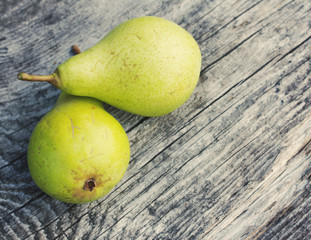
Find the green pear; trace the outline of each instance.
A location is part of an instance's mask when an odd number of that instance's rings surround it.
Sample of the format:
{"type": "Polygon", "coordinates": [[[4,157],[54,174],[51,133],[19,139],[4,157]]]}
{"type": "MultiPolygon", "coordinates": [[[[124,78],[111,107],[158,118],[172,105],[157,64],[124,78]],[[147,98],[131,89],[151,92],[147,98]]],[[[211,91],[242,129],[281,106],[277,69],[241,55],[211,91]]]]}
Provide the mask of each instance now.
{"type": "Polygon", "coordinates": [[[72,96],[67,94],[62,93],[59,98],[54,108],[43,117],[36,126],[31,136],[28,149],[28,164],[31,176],[39,188],[47,194],[56,199],[70,203],[83,203],[92,201],[100,198],[110,192],[115,185],[119,182],[125,173],[129,163],[130,153],[129,141],[125,132],[120,123],[104,110],[101,102],[93,98],[72,96]]]}
{"type": "Polygon", "coordinates": [[[181,27],[170,21],[157,17],[148,16],[129,20],[121,24],[108,33],[104,38],[91,48],[69,59],[57,67],[54,73],[44,76],[32,75],[21,72],[18,76],[19,80],[36,81],[47,81],[62,90],[72,95],[93,97],[126,111],[145,116],[160,116],[171,112],[180,106],[189,98],[198,82],[201,65],[201,54],[197,43],[191,35],[181,27]]]}

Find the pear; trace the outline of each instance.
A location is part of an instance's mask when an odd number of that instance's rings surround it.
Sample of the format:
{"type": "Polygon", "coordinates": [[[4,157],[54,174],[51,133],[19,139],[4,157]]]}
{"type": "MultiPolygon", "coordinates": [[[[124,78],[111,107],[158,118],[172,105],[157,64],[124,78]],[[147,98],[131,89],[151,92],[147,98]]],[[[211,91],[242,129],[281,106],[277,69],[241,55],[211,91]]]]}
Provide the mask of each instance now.
{"type": "Polygon", "coordinates": [[[100,198],[110,192],[115,185],[119,182],[125,173],[129,163],[130,155],[130,151],[129,142],[126,134],[120,123],[103,109],[102,102],[92,98],[72,96],[62,92],[54,108],[41,119],[35,128],[30,138],[28,149],[28,164],[30,173],[33,180],[42,191],[54,198],[67,203],[83,203],[92,201],[100,198]]]}
{"type": "Polygon", "coordinates": [[[158,17],[148,16],[129,20],[121,24],[112,30],[100,41],[92,47],[81,53],[72,57],[57,67],[53,74],[42,76],[21,73],[17,76],[20,80],[35,81],[47,81],[62,90],[72,95],[93,97],[128,112],[149,117],[159,116],[170,113],[180,106],[190,97],[198,82],[201,65],[201,54],[198,44],[186,30],[172,22],[158,17]]]}

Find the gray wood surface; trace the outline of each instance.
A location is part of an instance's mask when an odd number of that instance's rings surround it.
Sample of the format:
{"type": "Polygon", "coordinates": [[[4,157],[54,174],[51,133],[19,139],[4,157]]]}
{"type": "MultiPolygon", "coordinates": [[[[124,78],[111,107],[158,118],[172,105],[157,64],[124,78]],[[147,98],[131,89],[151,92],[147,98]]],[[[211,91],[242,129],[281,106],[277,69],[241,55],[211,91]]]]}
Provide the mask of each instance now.
{"type": "Polygon", "coordinates": [[[1,0],[0,5],[0,208],[0,239],[7,239],[311,239],[311,73],[311,0],[241,0],[125,1],[92,0],[88,1],[28,0],[1,0]],[[53,107],[59,91],[48,84],[17,81],[16,74],[21,71],[37,74],[51,73],[62,62],[71,56],[70,46],[77,43],[83,51],[92,46],[114,27],[125,20],[143,15],[154,15],[176,22],[190,32],[199,43],[202,53],[202,70],[198,86],[189,100],[181,107],[169,115],[157,118],[147,118],[123,112],[106,104],[106,108],[125,128],[130,140],[132,154],[129,167],[123,179],[110,194],[97,201],[81,205],[66,204],[53,199],[41,192],[31,180],[26,161],[27,144],[32,130],[41,117],[53,107]]]}

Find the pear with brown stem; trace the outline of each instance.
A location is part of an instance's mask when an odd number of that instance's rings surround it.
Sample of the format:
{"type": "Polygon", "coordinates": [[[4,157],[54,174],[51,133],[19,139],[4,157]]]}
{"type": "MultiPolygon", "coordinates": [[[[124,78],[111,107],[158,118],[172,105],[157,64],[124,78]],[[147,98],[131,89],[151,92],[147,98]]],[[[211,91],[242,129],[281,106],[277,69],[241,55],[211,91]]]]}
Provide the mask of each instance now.
{"type": "Polygon", "coordinates": [[[72,95],[93,97],[123,110],[145,116],[160,116],[171,112],[183,104],[191,95],[198,81],[201,67],[201,54],[197,43],[189,33],[177,24],[161,18],[148,16],[132,19],[121,24],[115,28],[99,42],[89,49],[69,59],[57,67],[54,73],[46,76],[31,75],[22,72],[18,76],[19,80],[36,81],[45,81],[72,95]]]}

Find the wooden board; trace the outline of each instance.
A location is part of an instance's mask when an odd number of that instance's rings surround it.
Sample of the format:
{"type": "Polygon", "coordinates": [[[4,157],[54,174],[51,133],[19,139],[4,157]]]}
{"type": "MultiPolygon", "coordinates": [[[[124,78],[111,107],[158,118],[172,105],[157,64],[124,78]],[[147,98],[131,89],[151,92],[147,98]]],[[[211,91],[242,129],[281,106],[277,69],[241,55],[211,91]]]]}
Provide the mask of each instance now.
{"type": "Polygon", "coordinates": [[[77,1],[19,0],[11,1],[3,0],[0,4],[0,207],[0,239],[311,239],[311,233],[311,96],[311,1],[305,0],[204,1],[200,0],[166,1],[112,1],[104,0],[77,1]],[[53,199],[39,190],[31,179],[26,162],[27,146],[32,130],[41,117],[54,106],[59,91],[48,84],[21,82],[15,76],[21,71],[42,74],[50,73],[62,62],[71,56],[70,46],[77,43],[82,50],[89,48],[120,23],[128,19],[145,15],[154,15],[176,22],[192,34],[199,44],[202,52],[202,70],[198,86],[189,100],[181,107],[172,113],[159,118],[148,118],[130,114],[106,105],[106,109],[123,125],[129,137],[132,154],[129,167],[123,179],[110,194],[97,201],[82,205],[66,204],[53,199]]]}

